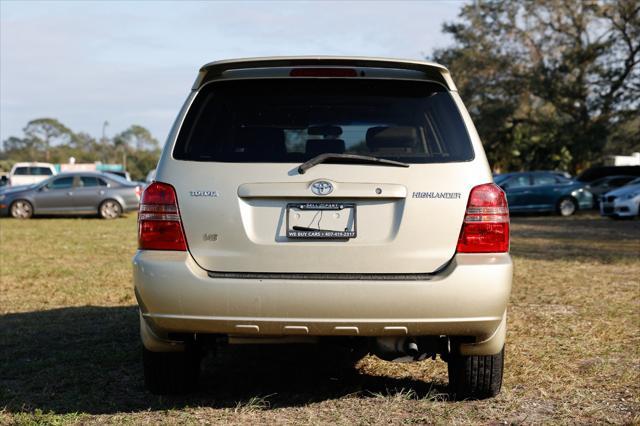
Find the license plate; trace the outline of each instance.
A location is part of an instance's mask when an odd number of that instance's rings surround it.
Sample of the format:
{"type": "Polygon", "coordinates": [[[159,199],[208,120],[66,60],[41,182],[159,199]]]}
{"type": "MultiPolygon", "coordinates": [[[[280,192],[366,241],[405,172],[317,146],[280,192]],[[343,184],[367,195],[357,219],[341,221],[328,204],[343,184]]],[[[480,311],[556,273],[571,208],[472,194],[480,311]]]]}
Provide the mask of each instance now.
{"type": "Polygon", "coordinates": [[[352,203],[293,203],[287,205],[286,225],[288,238],[311,239],[347,239],[356,237],[356,205],[352,203]]]}

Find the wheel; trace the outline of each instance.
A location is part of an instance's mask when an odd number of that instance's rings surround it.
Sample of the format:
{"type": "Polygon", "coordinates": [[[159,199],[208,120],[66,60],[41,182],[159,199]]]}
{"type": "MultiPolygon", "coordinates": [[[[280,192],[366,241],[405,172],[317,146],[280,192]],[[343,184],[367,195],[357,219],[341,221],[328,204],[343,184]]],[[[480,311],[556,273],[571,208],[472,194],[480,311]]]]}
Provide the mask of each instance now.
{"type": "Polygon", "coordinates": [[[201,356],[197,348],[189,347],[183,352],[152,352],[143,347],[143,356],[144,378],[145,387],[152,393],[161,395],[166,394],[184,394],[194,390],[197,386],[200,373],[200,366],[201,356]]]}
{"type": "Polygon", "coordinates": [[[24,200],[17,200],[13,202],[10,209],[12,217],[19,219],[28,219],[32,217],[33,213],[33,208],[32,204],[28,201],[24,200]]]}
{"type": "Polygon", "coordinates": [[[122,208],[118,202],[114,200],[106,200],[101,203],[99,208],[99,212],[100,216],[104,219],[114,219],[119,217],[122,213],[122,208]]]}
{"type": "Polygon", "coordinates": [[[558,203],[557,209],[560,215],[565,217],[573,215],[578,209],[578,205],[574,199],[570,197],[566,197],[561,199],[558,203]]]}
{"type": "Polygon", "coordinates": [[[449,392],[452,398],[456,400],[471,399],[482,399],[496,396],[500,391],[502,383],[504,355],[504,347],[498,354],[486,356],[474,356],[450,355],[448,362],[449,392]]]}

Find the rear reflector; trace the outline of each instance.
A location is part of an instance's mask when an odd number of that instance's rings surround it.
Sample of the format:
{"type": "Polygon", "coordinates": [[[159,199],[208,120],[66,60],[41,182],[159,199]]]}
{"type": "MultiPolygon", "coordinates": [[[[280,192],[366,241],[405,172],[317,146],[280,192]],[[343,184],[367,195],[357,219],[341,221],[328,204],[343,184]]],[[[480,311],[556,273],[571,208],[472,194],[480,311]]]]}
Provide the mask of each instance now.
{"type": "Polygon", "coordinates": [[[490,183],[474,187],[471,191],[464,220],[457,247],[457,253],[496,253],[509,252],[509,212],[505,194],[497,185],[490,183]]]}
{"type": "Polygon", "coordinates": [[[153,182],[143,192],[139,208],[138,223],[138,243],[139,249],[152,250],[167,250],[186,251],[187,248],[178,207],[175,190],[171,185],[160,182],[153,182]]]}
{"type": "Polygon", "coordinates": [[[291,70],[289,75],[292,77],[357,77],[357,73],[355,69],[347,68],[296,68],[291,70]]]}

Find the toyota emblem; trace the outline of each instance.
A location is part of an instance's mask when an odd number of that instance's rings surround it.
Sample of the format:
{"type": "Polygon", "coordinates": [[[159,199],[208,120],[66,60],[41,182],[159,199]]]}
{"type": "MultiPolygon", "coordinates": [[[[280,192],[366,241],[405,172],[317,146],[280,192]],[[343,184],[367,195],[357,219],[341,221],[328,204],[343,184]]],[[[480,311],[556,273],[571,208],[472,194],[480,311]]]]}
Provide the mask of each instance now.
{"type": "Polygon", "coordinates": [[[333,190],[333,186],[330,182],[324,181],[316,181],[311,185],[311,189],[313,193],[320,196],[324,196],[330,194],[333,190]]]}

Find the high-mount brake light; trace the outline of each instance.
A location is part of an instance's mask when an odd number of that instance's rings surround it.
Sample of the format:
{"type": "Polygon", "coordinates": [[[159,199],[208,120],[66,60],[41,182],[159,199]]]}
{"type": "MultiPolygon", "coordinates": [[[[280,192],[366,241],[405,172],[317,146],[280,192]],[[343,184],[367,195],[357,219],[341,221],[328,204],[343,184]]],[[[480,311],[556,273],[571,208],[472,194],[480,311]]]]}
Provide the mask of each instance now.
{"type": "Polygon", "coordinates": [[[165,250],[186,251],[187,247],[174,188],[168,184],[160,182],[153,182],[144,190],[139,207],[138,224],[138,235],[139,249],[150,250],[165,250]]]}
{"type": "Polygon", "coordinates": [[[291,70],[289,75],[292,77],[357,77],[357,70],[350,68],[295,68],[291,70]]]}
{"type": "Polygon", "coordinates": [[[457,247],[457,253],[498,253],[509,252],[509,212],[505,194],[498,186],[492,183],[475,186],[470,193],[464,220],[457,247]]]}

